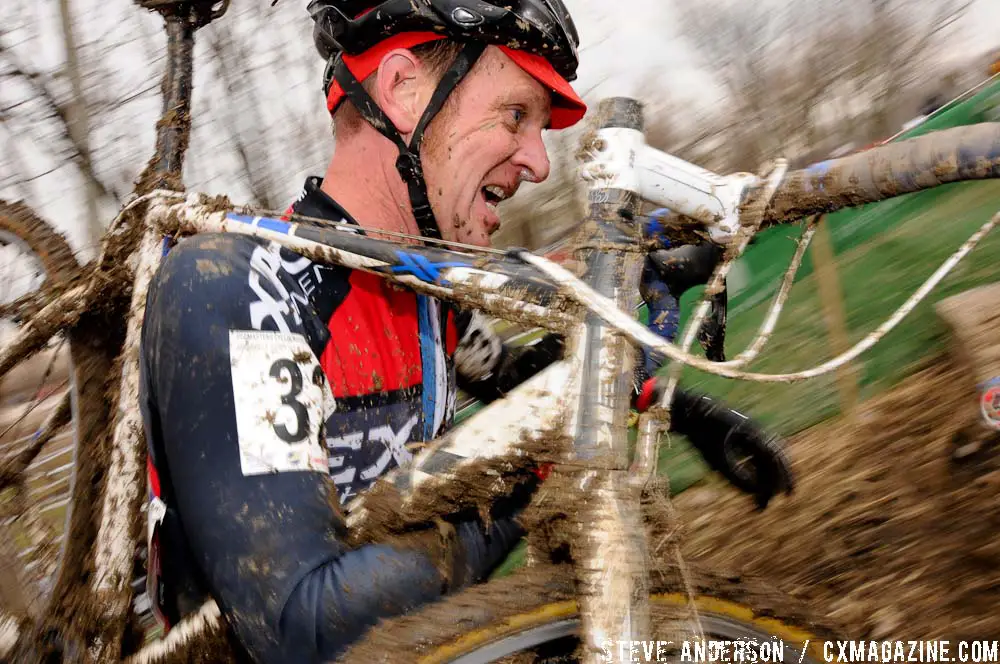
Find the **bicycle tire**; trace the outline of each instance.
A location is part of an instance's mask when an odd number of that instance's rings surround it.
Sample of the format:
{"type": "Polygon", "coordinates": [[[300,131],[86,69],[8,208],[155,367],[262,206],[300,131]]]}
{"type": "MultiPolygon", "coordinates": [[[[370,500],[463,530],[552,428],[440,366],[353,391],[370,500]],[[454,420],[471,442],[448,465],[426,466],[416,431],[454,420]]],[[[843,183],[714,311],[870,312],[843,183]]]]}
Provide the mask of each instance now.
{"type": "MultiPolygon", "coordinates": [[[[48,646],[39,648],[27,642],[49,641],[49,637],[35,639],[57,624],[71,625],[76,603],[74,589],[87,586],[89,552],[93,544],[94,515],[88,512],[94,503],[95,492],[99,490],[108,455],[100,450],[110,420],[107,379],[112,375],[113,361],[117,353],[116,336],[101,315],[87,313],[70,329],[64,330],[68,347],[68,389],[71,401],[72,461],[68,482],[66,512],[55,564],[54,583],[40,609],[32,611],[33,616],[7,611],[4,621],[9,632],[4,645],[16,652],[15,661],[31,661],[39,659],[52,649],[48,646]],[[16,621],[21,638],[16,644],[10,637],[11,620],[16,621]]],[[[64,286],[80,278],[82,271],[66,239],[23,203],[0,201],[0,237],[20,244],[37,256],[46,275],[40,288],[43,294],[57,292],[64,286]]],[[[0,607],[1,615],[6,607],[0,607]]]]}
{"type": "MultiPolygon", "coordinates": [[[[40,286],[42,290],[70,281],[79,273],[80,267],[68,242],[27,206],[19,202],[8,202],[0,200],[0,245],[17,245],[22,250],[35,256],[44,274],[44,280],[40,286]]],[[[27,601],[24,596],[23,571],[18,563],[19,552],[12,539],[4,538],[3,555],[6,590],[0,594],[0,608],[20,613],[27,609],[27,601]]],[[[18,378],[9,372],[0,382],[9,391],[12,377],[16,384],[18,378]]]]}
{"type": "MultiPolygon", "coordinates": [[[[80,267],[69,244],[64,237],[23,203],[0,200],[0,245],[16,244],[24,251],[37,257],[40,266],[44,272],[45,279],[38,289],[44,293],[75,279],[80,272],[80,267]]],[[[16,372],[8,372],[0,378],[0,393],[18,390],[11,388],[11,383],[16,383],[21,376],[11,375],[16,372]]]]}
{"type": "Polygon", "coordinates": [[[80,272],[80,267],[69,244],[64,237],[23,203],[0,200],[0,231],[20,240],[39,258],[46,272],[46,277],[57,283],[67,281],[75,277],[80,272]]]}
{"type": "MultiPolygon", "coordinates": [[[[414,653],[411,660],[423,664],[468,664],[488,662],[520,653],[550,641],[574,636],[579,626],[579,615],[572,582],[566,568],[532,568],[506,578],[473,587],[415,613],[382,622],[351,647],[336,661],[346,663],[398,661],[399,653],[414,653]]],[[[834,640],[839,628],[816,616],[803,601],[768,590],[757,580],[696,573],[695,597],[706,639],[780,638],[786,647],[784,661],[798,662],[802,647],[808,641],[804,661],[822,661],[821,641],[834,640]]],[[[682,608],[688,603],[687,594],[677,585],[655,580],[650,594],[651,607],[682,608]]],[[[555,655],[557,661],[566,661],[564,653],[555,655]]]]}

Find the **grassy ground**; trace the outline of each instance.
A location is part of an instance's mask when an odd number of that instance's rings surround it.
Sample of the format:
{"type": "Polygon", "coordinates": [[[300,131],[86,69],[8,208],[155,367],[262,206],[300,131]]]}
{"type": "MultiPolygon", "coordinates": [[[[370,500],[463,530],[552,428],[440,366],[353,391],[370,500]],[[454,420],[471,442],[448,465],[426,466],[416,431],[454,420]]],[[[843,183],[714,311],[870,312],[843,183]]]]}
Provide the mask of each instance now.
{"type": "MultiPolygon", "coordinates": [[[[904,200],[892,213],[903,215],[904,221],[864,238],[838,236],[836,226],[830,226],[838,252],[837,265],[851,343],[858,341],[885,320],[967,237],[1000,209],[1000,181],[987,181],[943,187],[931,206],[915,206],[904,200]]],[[[977,247],[902,324],[856,361],[862,399],[884,391],[923,366],[928,359],[946,348],[945,328],[933,310],[932,303],[968,288],[1000,279],[1000,232],[994,232],[977,247]]],[[[840,412],[833,375],[789,385],[752,383],[709,376],[690,370],[685,373],[684,383],[727,399],[785,434],[796,433],[840,412]]],[[[818,297],[816,279],[809,269],[796,284],[771,342],[751,368],[761,372],[787,372],[813,366],[832,357],[818,297]]],[[[726,350],[731,357],[748,344],[767,311],[769,299],[731,315],[728,327],[726,350]]],[[[788,240],[788,256],[795,247],[792,238],[788,240]]],[[[697,294],[689,292],[684,301],[689,303],[697,294]]]]}

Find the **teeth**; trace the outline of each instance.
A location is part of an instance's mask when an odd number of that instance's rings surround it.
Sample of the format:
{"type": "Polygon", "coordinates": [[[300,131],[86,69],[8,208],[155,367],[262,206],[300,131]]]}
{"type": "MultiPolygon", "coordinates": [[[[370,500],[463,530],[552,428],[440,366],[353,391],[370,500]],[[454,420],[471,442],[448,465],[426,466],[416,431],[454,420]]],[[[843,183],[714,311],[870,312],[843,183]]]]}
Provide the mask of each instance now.
{"type": "Polygon", "coordinates": [[[485,188],[487,191],[496,196],[502,201],[506,198],[506,193],[500,186],[492,185],[485,188]]]}

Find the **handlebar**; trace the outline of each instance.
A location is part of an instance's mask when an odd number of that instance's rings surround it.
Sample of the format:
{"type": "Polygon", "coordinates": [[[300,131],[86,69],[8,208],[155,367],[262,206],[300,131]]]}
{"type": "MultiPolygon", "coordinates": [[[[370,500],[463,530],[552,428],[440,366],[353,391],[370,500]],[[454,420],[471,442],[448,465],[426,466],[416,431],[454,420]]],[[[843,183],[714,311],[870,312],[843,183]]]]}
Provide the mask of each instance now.
{"type": "Polygon", "coordinates": [[[1000,123],[982,123],[943,130],[895,143],[886,144],[855,154],[818,163],[801,170],[790,171],[779,187],[765,215],[765,225],[788,222],[813,215],[865,204],[954,182],[1000,177],[1000,123]]]}

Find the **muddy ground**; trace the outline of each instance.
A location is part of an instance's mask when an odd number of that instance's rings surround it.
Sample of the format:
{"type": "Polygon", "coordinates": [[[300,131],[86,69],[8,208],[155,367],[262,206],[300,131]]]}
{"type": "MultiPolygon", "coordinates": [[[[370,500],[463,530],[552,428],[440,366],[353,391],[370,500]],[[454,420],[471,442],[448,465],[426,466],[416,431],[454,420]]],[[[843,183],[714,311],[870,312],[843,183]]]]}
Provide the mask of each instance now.
{"type": "Polygon", "coordinates": [[[959,461],[952,458],[957,433],[978,415],[971,381],[945,357],[888,392],[859,406],[853,421],[841,419],[810,430],[788,441],[798,482],[794,496],[777,500],[763,513],[754,512],[751,501],[715,478],[685,492],[675,500],[685,527],[683,546],[687,560],[701,567],[760,577],[777,590],[807,598],[818,615],[832,618],[853,638],[900,639],[996,639],[1000,633],[1000,493],[1000,450],[986,446],[959,461]]]}

